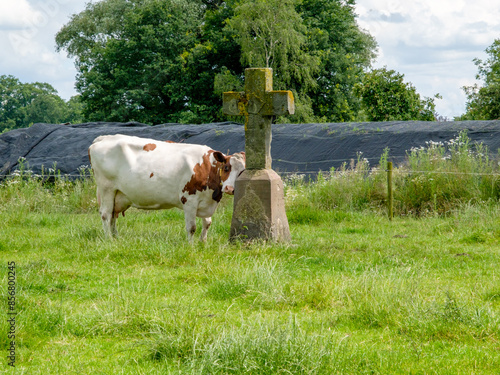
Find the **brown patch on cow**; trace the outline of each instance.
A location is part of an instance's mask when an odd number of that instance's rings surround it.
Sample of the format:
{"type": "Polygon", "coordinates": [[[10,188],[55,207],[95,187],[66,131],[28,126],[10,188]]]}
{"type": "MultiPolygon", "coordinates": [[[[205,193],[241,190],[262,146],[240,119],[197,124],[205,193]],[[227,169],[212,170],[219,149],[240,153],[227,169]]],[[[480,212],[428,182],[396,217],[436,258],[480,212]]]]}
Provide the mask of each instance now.
{"type": "Polygon", "coordinates": [[[170,140],[169,140],[164,141],[167,143],[178,143],[170,140]]]}
{"type": "Polygon", "coordinates": [[[184,205],[187,201],[188,200],[184,197],[183,198],[182,196],[181,201],[184,205]]]}
{"type": "Polygon", "coordinates": [[[153,174],[155,173],[151,172],[150,177],[151,178],[155,175],[153,174]]]}
{"type": "Polygon", "coordinates": [[[157,148],[156,144],[150,143],[146,144],[143,148],[143,150],[148,152],[151,151],[155,150],[156,146],[157,148]]]}
{"type": "Polygon", "coordinates": [[[212,197],[215,201],[219,202],[222,197],[222,191],[221,186],[223,181],[227,180],[228,177],[231,170],[231,166],[229,162],[229,158],[226,158],[226,164],[217,160],[214,166],[210,161],[210,156],[216,151],[210,150],[208,153],[203,155],[202,162],[195,165],[193,169],[193,174],[190,181],[187,183],[182,191],[192,195],[196,194],[197,191],[203,191],[208,188],[214,191],[212,197]]]}
{"type": "Polygon", "coordinates": [[[88,155],[90,164],[92,164],[91,160],[90,149],[89,147],[88,150],[88,155]]]}

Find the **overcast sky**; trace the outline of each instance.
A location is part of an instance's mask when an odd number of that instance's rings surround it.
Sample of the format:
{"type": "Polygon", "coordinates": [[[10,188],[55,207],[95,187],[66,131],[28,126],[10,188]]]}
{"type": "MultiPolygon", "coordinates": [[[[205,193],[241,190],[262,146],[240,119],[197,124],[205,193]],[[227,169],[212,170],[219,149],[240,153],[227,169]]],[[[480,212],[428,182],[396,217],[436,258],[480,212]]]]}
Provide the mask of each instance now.
{"type": "MultiPolygon", "coordinates": [[[[438,113],[449,118],[462,114],[465,110],[465,98],[461,86],[474,84],[477,71],[472,59],[486,57],[484,50],[500,35],[500,7],[495,1],[487,0],[464,1],[459,0],[356,0],[359,25],[375,37],[379,46],[378,57],[374,64],[375,69],[385,66],[405,75],[405,80],[412,83],[421,95],[431,97],[438,92],[444,98],[436,101],[438,113]]],[[[12,75],[24,82],[47,82],[57,89],[61,97],[67,99],[76,94],[74,87],[76,71],[72,60],[63,52],[55,52],[54,36],[73,14],[82,11],[89,0],[0,0],[0,75],[12,75]]]]}

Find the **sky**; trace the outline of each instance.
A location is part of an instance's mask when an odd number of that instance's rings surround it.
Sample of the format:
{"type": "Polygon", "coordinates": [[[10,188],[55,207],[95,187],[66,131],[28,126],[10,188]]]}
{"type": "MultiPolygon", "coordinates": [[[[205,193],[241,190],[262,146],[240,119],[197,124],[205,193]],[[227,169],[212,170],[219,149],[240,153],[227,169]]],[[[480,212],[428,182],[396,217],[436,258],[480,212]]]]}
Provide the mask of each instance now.
{"type": "MultiPolygon", "coordinates": [[[[466,99],[461,87],[474,85],[477,68],[473,62],[474,58],[486,59],[485,49],[500,37],[500,8],[496,2],[489,0],[464,1],[460,0],[356,0],[356,7],[359,26],[374,36],[378,44],[378,55],[373,64],[374,68],[386,67],[404,75],[405,82],[411,82],[422,97],[432,97],[438,93],[444,98],[435,101],[438,114],[451,119],[464,113],[466,99]]],[[[0,75],[12,75],[22,82],[45,82],[51,84],[63,99],[68,99],[77,93],[74,87],[76,72],[73,60],[67,57],[65,51],[56,52],[54,37],[64,24],[69,22],[71,15],[83,11],[90,0],[0,0],[0,75]]]]}

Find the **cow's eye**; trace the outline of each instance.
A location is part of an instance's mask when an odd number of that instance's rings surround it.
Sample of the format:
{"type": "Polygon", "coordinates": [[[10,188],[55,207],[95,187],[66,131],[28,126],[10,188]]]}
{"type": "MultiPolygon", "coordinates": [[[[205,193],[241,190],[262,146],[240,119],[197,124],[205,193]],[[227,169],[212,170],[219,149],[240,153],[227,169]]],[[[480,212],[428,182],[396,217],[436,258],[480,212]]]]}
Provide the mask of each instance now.
{"type": "Polygon", "coordinates": [[[224,166],[224,171],[227,172],[229,171],[229,166],[225,165],[227,166],[224,166]]]}

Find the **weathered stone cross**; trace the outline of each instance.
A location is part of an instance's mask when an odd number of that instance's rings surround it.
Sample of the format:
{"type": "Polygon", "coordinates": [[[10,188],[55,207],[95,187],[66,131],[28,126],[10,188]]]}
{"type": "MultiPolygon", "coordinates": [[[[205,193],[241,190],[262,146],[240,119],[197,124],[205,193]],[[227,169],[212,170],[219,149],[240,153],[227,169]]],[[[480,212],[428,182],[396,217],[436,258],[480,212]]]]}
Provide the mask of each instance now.
{"type": "Polygon", "coordinates": [[[272,135],[271,128],[272,120],[272,116],[276,116],[294,113],[294,99],[291,91],[272,91],[272,69],[268,68],[254,68],[245,70],[245,92],[227,92],[223,94],[223,112],[228,115],[243,115],[246,117],[245,126],[245,140],[246,168],[251,170],[260,169],[271,169],[271,165],[272,161],[270,151],[270,147],[272,135]]]}
{"type": "Polygon", "coordinates": [[[233,214],[230,238],[254,239],[259,238],[280,241],[290,241],[290,234],[284,204],[284,195],[283,184],[279,176],[271,168],[272,162],[270,148],[272,136],[272,117],[275,116],[294,113],[294,99],[291,91],[272,91],[272,68],[254,68],[245,70],[245,92],[227,92],[223,94],[223,112],[228,115],[245,115],[245,137],[246,171],[236,180],[233,214]]]}

